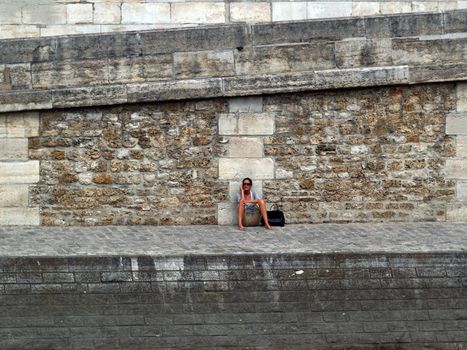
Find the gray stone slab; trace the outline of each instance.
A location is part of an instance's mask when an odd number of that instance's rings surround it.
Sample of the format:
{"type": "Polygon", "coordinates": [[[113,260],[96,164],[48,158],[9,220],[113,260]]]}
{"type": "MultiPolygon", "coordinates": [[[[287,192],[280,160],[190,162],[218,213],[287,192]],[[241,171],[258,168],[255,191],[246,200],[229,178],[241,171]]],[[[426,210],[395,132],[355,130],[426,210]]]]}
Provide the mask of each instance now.
{"type": "Polygon", "coordinates": [[[0,112],[19,111],[25,110],[44,109],[48,109],[52,108],[52,93],[49,91],[42,91],[34,90],[32,91],[20,91],[12,93],[0,93],[0,112]]]}
{"type": "Polygon", "coordinates": [[[126,86],[122,85],[110,85],[108,86],[104,86],[85,88],[78,88],[55,90],[52,91],[53,97],[53,107],[56,108],[103,105],[126,103],[127,101],[127,95],[126,86]]]}
{"type": "Polygon", "coordinates": [[[344,38],[361,37],[365,37],[365,24],[363,18],[347,18],[343,19],[321,20],[298,22],[288,22],[268,24],[260,24],[252,25],[251,29],[252,33],[252,41],[254,45],[264,45],[278,43],[286,43],[309,42],[321,40],[340,40],[344,38]]]}
{"type": "Polygon", "coordinates": [[[378,16],[365,18],[366,38],[384,37],[407,37],[424,35],[443,34],[443,14],[439,13],[425,13],[423,14],[407,14],[387,16],[378,16]]]}
{"type": "Polygon", "coordinates": [[[226,254],[279,253],[392,253],[467,252],[467,224],[441,223],[387,223],[347,224],[288,225],[282,228],[276,227],[270,231],[260,227],[248,227],[245,232],[241,232],[234,226],[114,226],[88,227],[36,227],[28,226],[16,227],[0,226],[0,256],[6,257],[19,256],[82,256],[175,256],[195,254],[221,255],[226,254]]]}
{"type": "Polygon", "coordinates": [[[444,13],[444,29],[445,33],[467,32],[467,11],[463,10],[464,11],[453,11],[444,13]]]}
{"type": "Polygon", "coordinates": [[[426,66],[418,66],[409,68],[410,79],[410,83],[435,82],[465,80],[467,79],[467,64],[457,63],[459,64],[432,65],[426,66]]]}

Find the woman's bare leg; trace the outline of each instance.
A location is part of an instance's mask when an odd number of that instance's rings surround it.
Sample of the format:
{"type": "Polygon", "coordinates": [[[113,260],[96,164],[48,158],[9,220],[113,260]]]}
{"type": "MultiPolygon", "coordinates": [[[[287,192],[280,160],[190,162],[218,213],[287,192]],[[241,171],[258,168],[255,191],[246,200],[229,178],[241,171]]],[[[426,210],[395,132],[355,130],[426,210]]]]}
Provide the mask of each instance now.
{"type": "Polygon", "coordinates": [[[268,229],[272,229],[268,221],[267,212],[267,208],[265,203],[264,200],[259,200],[258,205],[259,203],[260,209],[260,211],[262,216],[265,223],[265,225],[268,229]]]}
{"type": "Polygon", "coordinates": [[[244,212],[245,210],[243,201],[240,201],[239,205],[238,206],[238,222],[239,228],[240,230],[244,230],[243,221],[242,223],[243,219],[244,212]]]}

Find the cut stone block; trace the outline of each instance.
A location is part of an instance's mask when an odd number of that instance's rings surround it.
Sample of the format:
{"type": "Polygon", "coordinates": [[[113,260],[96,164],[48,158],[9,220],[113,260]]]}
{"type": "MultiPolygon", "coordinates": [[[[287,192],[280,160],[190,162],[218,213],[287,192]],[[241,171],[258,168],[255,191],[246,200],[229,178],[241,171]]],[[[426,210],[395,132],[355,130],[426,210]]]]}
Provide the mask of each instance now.
{"type": "Polygon", "coordinates": [[[347,1],[345,2],[335,1],[337,2],[318,2],[307,2],[307,19],[320,18],[347,17],[352,15],[352,2],[347,1]]]}
{"type": "Polygon", "coordinates": [[[0,225],[15,225],[19,226],[32,225],[40,225],[40,213],[39,208],[33,208],[11,207],[6,207],[4,208],[0,208],[0,225]]]}
{"type": "Polygon", "coordinates": [[[446,118],[446,134],[451,135],[467,135],[467,113],[463,114],[453,115],[448,115],[446,118]]]}
{"type": "Polygon", "coordinates": [[[35,25],[1,25],[0,34],[0,39],[22,38],[31,37],[40,37],[40,28],[35,25]]]}
{"type": "Polygon", "coordinates": [[[286,21],[299,20],[303,20],[307,18],[307,2],[272,2],[272,21],[286,21]]]}
{"type": "Polygon", "coordinates": [[[98,24],[119,24],[121,21],[121,9],[120,4],[108,3],[95,3],[94,6],[93,23],[98,24]]]}
{"type": "Polygon", "coordinates": [[[238,158],[236,159],[219,159],[219,179],[224,180],[240,180],[246,177],[259,180],[264,179],[270,179],[274,178],[274,162],[271,158],[252,159],[254,158],[244,159],[238,158]]]}
{"type": "Polygon", "coordinates": [[[368,2],[364,1],[366,2],[353,2],[352,7],[352,15],[355,16],[368,16],[378,14],[380,13],[380,3],[378,2],[368,2]]]}
{"type": "Polygon", "coordinates": [[[0,138],[0,160],[28,160],[28,138],[0,138]]]}
{"type": "Polygon", "coordinates": [[[246,97],[232,98],[228,100],[229,108],[229,112],[233,113],[240,112],[246,112],[255,113],[262,112],[263,102],[262,96],[253,96],[251,97],[246,97]]]}
{"type": "Polygon", "coordinates": [[[93,23],[93,4],[67,4],[67,23],[71,24],[88,23],[93,23]]]}
{"type": "Polygon", "coordinates": [[[380,5],[380,10],[381,14],[387,14],[406,13],[411,12],[412,8],[411,3],[409,2],[381,2],[380,5]]]}
{"type": "Polygon", "coordinates": [[[258,138],[246,137],[234,137],[229,140],[230,152],[230,158],[260,158],[264,156],[263,149],[263,144],[262,139],[258,138]]]}
{"type": "Polygon", "coordinates": [[[121,8],[122,16],[122,24],[140,24],[163,23],[170,23],[170,4],[164,3],[123,3],[121,8]]]}
{"type": "Polygon", "coordinates": [[[16,138],[31,137],[38,136],[39,132],[39,112],[13,112],[11,113],[0,113],[0,137],[12,138],[16,138]]]}
{"type": "Polygon", "coordinates": [[[171,19],[172,23],[225,23],[225,7],[224,2],[220,3],[200,2],[198,3],[191,2],[187,3],[172,3],[171,8],[171,19]]]}
{"type": "Polygon", "coordinates": [[[0,207],[27,207],[29,198],[29,190],[28,185],[0,185],[0,207]]]}
{"type": "Polygon", "coordinates": [[[443,0],[438,2],[438,10],[441,11],[450,11],[455,10],[459,7],[458,6],[457,0],[443,0]]]}
{"type": "Polygon", "coordinates": [[[233,51],[228,51],[214,52],[197,52],[175,53],[174,56],[174,64],[175,74],[177,78],[209,77],[230,76],[235,75],[233,51]]]}
{"type": "Polygon", "coordinates": [[[18,162],[14,162],[0,161],[0,184],[14,184],[33,183],[37,183],[39,180],[39,161],[31,160],[32,161],[18,162]]]}
{"type": "MultiPolygon", "coordinates": [[[[19,3],[14,3],[14,2],[11,4],[3,3],[1,4],[0,19],[0,24],[21,24],[22,22],[21,9],[21,4],[19,3]]],[[[2,31],[1,29],[0,32],[2,31]]]]}
{"type": "Polygon", "coordinates": [[[65,4],[37,4],[33,5],[30,5],[23,7],[22,18],[24,24],[43,24],[47,25],[56,24],[65,24],[67,17],[67,9],[65,4]]]}
{"type": "Polygon", "coordinates": [[[467,83],[458,83],[457,86],[457,111],[460,112],[467,112],[467,83]]]}
{"type": "Polygon", "coordinates": [[[445,175],[449,178],[460,179],[467,179],[467,159],[447,159],[446,162],[446,171],[447,175],[445,175]]]}
{"type": "Polygon", "coordinates": [[[239,114],[220,114],[219,119],[219,135],[272,135],[274,132],[274,115],[267,113],[241,113],[239,114]]]}
{"type": "Polygon", "coordinates": [[[447,221],[450,222],[467,222],[467,204],[465,203],[452,203],[447,205],[446,216],[447,221]]]}
{"type": "Polygon", "coordinates": [[[271,21],[271,4],[267,2],[236,2],[234,3],[230,3],[230,18],[231,22],[247,22],[251,23],[260,22],[267,22],[271,21]]]}
{"type": "Polygon", "coordinates": [[[412,4],[412,11],[415,12],[433,12],[438,11],[438,2],[434,1],[413,1],[412,4]]]}
{"type": "MultiPolygon", "coordinates": [[[[243,178],[236,181],[230,181],[229,184],[229,196],[230,202],[231,202],[235,204],[237,203],[237,193],[239,192],[240,188],[241,182],[243,178]]],[[[252,189],[256,191],[261,198],[263,198],[263,182],[259,180],[252,178],[253,182],[253,186],[252,189]]]]}
{"type": "Polygon", "coordinates": [[[236,204],[232,203],[218,203],[218,225],[233,225],[237,224],[237,220],[238,216],[237,212],[237,208],[236,204]]]}
{"type": "Polygon", "coordinates": [[[456,139],[456,157],[459,158],[463,158],[467,159],[467,136],[457,136],[456,139]]]}
{"type": "Polygon", "coordinates": [[[79,24],[75,25],[69,24],[67,25],[48,25],[47,27],[41,28],[41,36],[45,37],[50,36],[66,35],[83,34],[100,33],[101,29],[101,25],[87,24],[79,24]]]}
{"type": "Polygon", "coordinates": [[[467,181],[458,181],[456,187],[456,199],[459,201],[463,201],[467,202],[467,181]]]}
{"type": "Polygon", "coordinates": [[[457,8],[460,9],[467,9],[467,1],[458,1],[457,8]]]}

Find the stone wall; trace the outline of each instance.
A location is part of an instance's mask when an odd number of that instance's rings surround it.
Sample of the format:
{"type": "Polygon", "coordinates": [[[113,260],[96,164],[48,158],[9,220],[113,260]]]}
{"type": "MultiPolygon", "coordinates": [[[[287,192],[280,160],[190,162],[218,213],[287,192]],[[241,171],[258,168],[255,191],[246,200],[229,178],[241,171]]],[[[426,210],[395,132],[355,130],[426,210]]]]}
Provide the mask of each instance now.
{"type": "Polygon", "coordinates": [[[289,223],[308,222],[401,221],[446,220],[448,208],[454,201],[459,214],[447,218],[451,220],[465,220],[465,199],[456,187],[462,187],[464,178],[461,169],[455,180],[450,171],[450,164],[463,157],[462,139],[445,134],[446,121],[456,110],[457,85],[449,83],[274,95],[246,98],[200,100],[79,109],[56,110],[40,112],[40,135],[29,139],[29,156],[32,161],[40,161],[40,182],[31,189],[31,203],[41,208],[42,223],[46,225],[155,224],[229,224],[235,222],[235,194],[243,176],[251,176],[268,203],[282,203],[289,223]]]}
{"type": "Polygon", "coordinates": [[[158,256],[18,258],[3,257],[0,261],[0,332],[8,336],[0,337],[0,348],[4,350],[79,349],[204,349],[349,349],[462,349],[467,345],[466,328],[466,253],[450,253],[384,254],[271,254],[158,256]]]}
{"type": "Polygon", "coordinates": [[[211,1],[207,0],[195,1],[162,0],[158,1],[130,0],[114,0],[110,1],[92,0],[81,1],[77,0],[39,0],[29,1],[21,0],[13,2],[2,0],[0,4],[0,39],[91,33],[103,33],[113,31],[123,31],[198,25],[199,24],[245,22],[264,22],[336,17],[415,12],[433,12],[467,8],[467,1],[463,0],[400,0],[396,1],[378,0],[369,1],[353,0],[327,1],[277,1],[273,0],[261,1],[211,1]]]}

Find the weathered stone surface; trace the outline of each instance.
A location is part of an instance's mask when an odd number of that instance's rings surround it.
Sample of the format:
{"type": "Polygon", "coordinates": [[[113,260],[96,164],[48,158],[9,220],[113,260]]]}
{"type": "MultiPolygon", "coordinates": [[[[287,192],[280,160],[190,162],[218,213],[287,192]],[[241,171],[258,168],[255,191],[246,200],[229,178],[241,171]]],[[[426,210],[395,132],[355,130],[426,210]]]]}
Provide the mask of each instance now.
{"type": "Polygon", "coordinates": [[[251,22],[255,23],[260,22],[267,22],[271,21],[271,3],[265,2],[235,2],[230,4],[230,21],[235,22],[251,22]]]}
{"type": "Polygon", "coordinates": [[[31,160],[30,161],[18,162],[14,162],[0,161],[0,184],[16,184],[31,183],[35,183],[39,181],[39,161],[31,160]]]}
{"type": "Polygon", "coordinates": [[[0,185],[0,207],[27,207],[29,200],[29,189],[28,185],[0,185]]]}
{"type": "Polygon", "coordinates": [[[217,96],[221,95],[221,83],[220,79],[207,79],[203,80],[184,80],[172,82],[151,83],[133,84],[128,85],[127,89],[128,93],[128,102],[135,102],[161,100],[171,100],[195,98],[201,98],[217,96]]]}
{"type": "Polygon", "coordinates": [[[393,65],[392,52],[392,41],[388,39],[379,38],[381,39],[355,39],[339,41],[335,43],[335,58],[336,66],[340,68],[365,67],[380,66],[388,66],[393,65]]]}
{"type": "Polygon", "coordinates": [[[49,91],[20,91],[22,92],[8,93],[4,93],[0,94],[0,112],[20,111],[24,110],[47,109],[52,108],[52,93],[49,91]]]}
{"type": "Polygon", "coordinates": [[[408,83],[409,71],[408,67],[398,66],[399,67],[381,68],[347,69],[335,70],[326,70],[322,71],[301,73],[280,74],[258,77],[230,78],[225,78],[224,85],[224,90],[226,95],[234,95],[238,93],[247,94],[269,93],[289,91],[315,90],[347,87],[366,86],[375,86],[380,85],[384,80],[384,84],[404,84],[408,83]]]}
{"type": "Polygon", "coordinates": [[[335,67],[334,58],[334,44],[330,43],[313,43],[313,44],[273,47],[256,47],[249,49],[245,49],[235,54],[235,66],[237,75],[258,75],[278,73],[306,71],[330,69],[335,67]]]}
{"type": "Polygon", "coordinates": [[[467,114],[461,113],[463,114],[456,114],[448,115],[446,119],[446,134],[451,135],[467,135],[467,114]]]}
{"type": "Polygon", "coordinates": [[[365,23],[363,19],[359,18],[353,18],[351,19],[337,19],[329,21],[325,25],[320,21],[298,22],[294,22],[267,24],[260,24],[252,25],[252,40],[255,45],[264,45],[277,43],[308,42],[312,40],[340,40],[345,38],[360,37],[365,37],[365,23]]]}
{"type": "Polygon", "coordinates": [[[270,179],[274,178],[274,162],[271,158],[251,159],[253,158],[245,159],[238,158],[232,159],[221,158],[219,161],[219,180],[240,180],[246,177],[250,177],[253,179],[270,179]]]}
{"type": "Polygon", "coordinates": [[[31,86],[31,66],[28,64],[11,64],[9,65],[0,65],[0,92],[3,90],[14,90],[29,89],[31,86]]]}
{"type": "Polygon", "coordinates": [[[438,1],[413,1],[412,4],[412,8],[414,12],[434,12],[438,11],[438,1]]]}
{"type": "Polygon", "coordinates": [[[34,88],[47,89],[73,87],[80,86],[99,85],[108,83],[109,79],[109,71],[107,61],[99,60],[83,60],[70,63],[37,63],[32,65],[32,84],[34,88]]]}
{"type": "Polygon", "coordinates": [[[225,23],[225,7],[224,3],[196,2],[192,2],[190,3],[173,3],[171,6],[171,21],[174,23],[225,23]]]}
{"type": "Polygon", "coordinates": [[[107,105],[110,99],[114,103],[123,103],[127,102],[127,90],[125,86],[121,85],[108,85],[110,86],[105,86],[85,88],[73,88],[53,91],[53,107],[58,108],[80,106],[85,105],[89,106],[100,105],[107,105]]]}
{"type": "Polygon", "coordinates": [[[218,225],[233,225],[237,224],[237,206],[233,203],[218,203],[217,208],[217,215],[218,225]]]}
{"type": "Polygon", "coordinates": [[[302,20],[307,19],[307,2],[272,2],[272,21],[285,21],[302,20]]]}
{"type": "Polygon", "coordinates": [[[24,160],[28,158],[28,140],[25,138],[0,138],[0,160],[24,160]]]}
{"type": "Polygon", "coordinates": [[[28,24],[65,24],[67,17],[67,9],[66,5],[62,4],[32,4],[22,8],[22,19],[23,23],[28,24]]]}
{"type": "Polygon", "coordinates": [[[381,3],[378,1],[360,1],[356,2],[353,2],[351,11],[353,16],[366,16],[375,15],[380,13],[380,9],[381,3]]]}
{"type": "Polygon", "coordinates": [[[219,135],[270,135],[274,133],[274,114],[268,113],[231,113],[227,114],[223,114],[219,115],[219,135]]]}
{"type": "Polygon", "coordinates": [[[17,225],[21,226],[28,225],[40,225],[40,214],[38,208],[33,208],[11,207],[0,207],[0,225],[17,225]]]}
{"type": "Polygon", "coordinates": [[[22,24],[21,7],[19,4],[12,3],[10,4],[4,3],[2,3],[2,10],[0,14],[0,24],[22,24]]]}
{"type": "Polygon", "coordinates": [[[0,35],[0,39],[26,38],[39,37],[40,35],[40,28],[35,25],[1,25],[0,35]]]}
{"type": "Polygon", "coordinates": [[[214,77],[231,76],[235,75],[234,60],[234,55],[232,50],[227,51],[205,52],[194,52],[178,53],[174,54],[174,69],[176,78],[181,79],[185,78],[208,77],[214,77]]]}
{"type": "Polygon", "coordinates": [[[263,99],[262,96],[249,96],[247,97],[242,97],[232,98],[228,99],[229,111],[231,113],[241,112],[258,113],[262,112],[263,99]]]}
{"type": "Polygon", "coordinates": [[[409,2],[396,1],[393,1],[389,2],[381,2],[380,5],[380,10],[381,14],[389,14],[404,13],[411,12],[412,8],[412,4],[409,2]]]}
{"type": "Polygon", "coordinates": [[[403,64],[410,65],[426,65],[441,64],[464,63],[467,58],[467,54],[465,53],[465,49],[467,42],[467,38],[458,38],[460,39],[429,40],[407,39],[398,39],[392,41],[392,57],[394,65],[399,65],[403,64]]]}
{"type": "Polygon", "coordinates": [[[459,82],[457,85],[457,111],[460,112],[467,112],[467,83],[463,83],[459,82]]]}
{"type": "Polygon", "coordinates": [[[467,64],[457,63],[459,64],[439,64],[435,65],[414,67],[410,67],[410,83],[433,82],[453,81],[460,80],[467,80],[467,64]]]}
{"type": "Polygon", "coordinates": [[[141,57],[125,58],[113,59],[109,61],[109,83],[116,83],[141,82],[147,81],[167,80],[172,78],[173,72],[172,73],[173,60],[172,55],[166,54],[160,54],[160,55],[141,57]]]}
{"type": "Polygon", "coordinates": [[[339,1],[325,2],[317,1],[315,2],[307,2],[307,18],[323,18],[344,17],[348,17],[352,15],[352,3],[347,1],[339,1]]]}
{"type": "Polygon", "coordinates": [[[456,197],[457,201],[460,201],[467,202],[467,181],[457,181],[456,190],[456,197]]]}
{"type": "Polygon", "coordinates": [[[467,204],[463,203],[452,203],[447,206],[446,218],[448,222],[467,222],[467,204]]]}
{"type": "Polygon", "coordinates": [[[467,159],[467,136],[456,136],[456,157],[459,158],[463,158],[467,159]]]}
{"type": "Polygon", "coordinates": [[[28,137],[38,136],[39,130],[39,112],[14,112],[12,113],[4,113],[0,114],[0,137],[4,138],[5,137],[21,138],[28,137]]]}
{"type": "Polygon", "coordinates": [[[447,176],[448,178],[461,179],[467,179],[467,160],[465,159],[447,159],[446,162],[446,170],[447,176]]]}
{"type": "Polygon", "coordinates": [[[229,141],[230,150],[229,155],[232,158],[259,158],[263,157],[263,143],[260,138],[248,137],[232,137],[229,141]]]}
{"type": "Polygon", "coordinates": [[[67,4],[66,11],[67,23],[72,24],[93,23],[93,4],[89,3],[90,4],[67,4]]]}
{"type": "Polygon", "coordinates": [[[444,22],[445,32],[448,33],[465,32],[466,28],[465,30],[467,19],[467,12],[465,11],[452,11],[454,12],[445,13],[443,14],[444,18],[444,22]]]}
{"type": "Polygon", "coordinates": [[[122,23],[126,24],[133,23],[139,24],[152,23],[170,23],[170,4],[166,3],[123,3],[121,9],[122,23]]]}
{"type": "Polygon", "coordinates": [[[121,8],[120,4],[116,3],[107,3],[93,3],[93,22],[97,24],[119,24],[121,21],[121,8]]]}
{"type": "Polygon", "coordinates": [[[382,16],[365,18],[364,20],[366,31],[367,38],[380,37],[390,38],[395,37],[405,37],[425,35],[443,34],[443,14],[438,13],[436,14],[406,14],[395,16],[382,16]]]}

